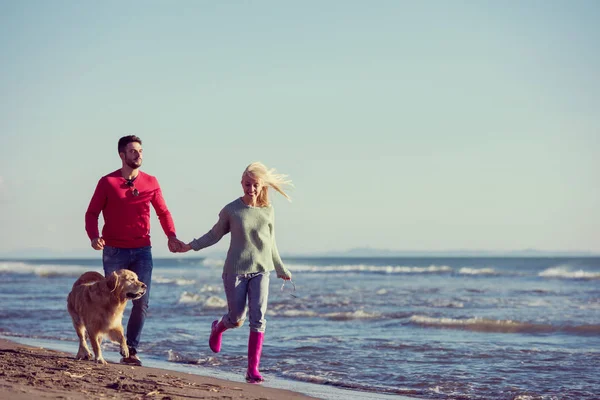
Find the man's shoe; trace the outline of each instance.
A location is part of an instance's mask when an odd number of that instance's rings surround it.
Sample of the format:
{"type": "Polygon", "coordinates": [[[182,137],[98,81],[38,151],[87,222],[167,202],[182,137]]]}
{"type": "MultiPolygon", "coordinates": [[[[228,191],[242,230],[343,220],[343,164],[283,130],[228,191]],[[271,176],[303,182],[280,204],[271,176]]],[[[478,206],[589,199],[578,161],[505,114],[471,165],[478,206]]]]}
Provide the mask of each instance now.
{"type": "Polygon", "coordinates": [[[141,360],[139,359],[137,355],[130,355],[129,357],[125,358],[121,358],[120,363],[123,364],[134,366],[142,366],[141,360]]]}

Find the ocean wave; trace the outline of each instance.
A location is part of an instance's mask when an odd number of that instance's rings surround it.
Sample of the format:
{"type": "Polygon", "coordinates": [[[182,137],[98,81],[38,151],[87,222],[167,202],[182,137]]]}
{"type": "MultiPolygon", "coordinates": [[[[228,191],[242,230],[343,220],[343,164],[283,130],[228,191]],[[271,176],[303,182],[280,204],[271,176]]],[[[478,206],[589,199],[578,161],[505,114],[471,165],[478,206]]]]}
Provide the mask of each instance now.
{"type": "Polygon", "coordinates": [[[600,310],[600,299],[591,299],[585,304],[579,306],[579,309],[582,310],[600,310]]]}
{"type": "Polygon", "coordinates": [[[380,318],[382,314],[376,313],[370,313],[363,310],[354,310],[356,311],[344,312],[337,312],[324,314],[323,316],[328,319],[336,321],[344,321],[360,319],[373,319],[380,318]]]}
{"type": "Polygon", "coordinates": [[[363,310],[348,311],[342,312],[320,313],[310,310],[278,309],[269,309],[267,313],[272,316],[299,318],[324,318],[333,321],[348,321],[353,320],[376,319],[380,319],[385,318],[383,314],[367,312],[363,310]]]}
{"type": "Polygon", "coordinates": [[[423,394],[421,391],[413,389],[394,388],[387,386],[364,384],[350,382],[346,379],[337,379],[330,376],[326,373],[319,375],[312,373],[292,371],[282,371],[283,376],[294,380],[323,385],[328,385],[355,391],[363,391],[367,393],[374,392],[378,393],[402,395],[416,395],[423,394]]]}
{"type": "Polygon", "coordinates": [[[226,300],[216,296],[210,296],[204,301],[203,308],[208,309],[222,309],[227,308],[227,302],[226,300]]]}
{"type": "MultiPolygon", "coordinates": [[[[73,337],[67,337],[46,335],[28,334],[17,332],[12,332],[3,330],[0,327],[1,336],[8,338],[12,337],[16,338],[29,339],[35,339],[48,340],[62,342],[74,342],[72,343],[78,342],[78,338],[73,331],[73,337]]],[[[104,345],[107,341],[102,344],[104,345]]]]}
{"type": "Polygon", "coordinates": [[[521,295],[525,294],[526,295],[530,294],[543,295],[554,295],[559,294],[558,292],[551,290],[547,289],[543,289],[531,288],[533,289],[521,290],[516,290],[513,292],[517,295],[521,295]]]}
{"type": "Polygon", "coordinates": [[[204,357],[199,358],[195,356],[191,356],[177,352],[171,349],[169,349],[167,353],[167,361],[175,363],[197,365],[203,365],[216,366],[221,365],[217,358],[212,356],[204,357]]]}
{"type": "Polygon", "coordinates": [[[206,258],[201,261],[201,265],[207,267],[219,267],[219,268],[223,267],[225,260],[217,258],[206,258]]]}
{"type": "Polygon", "coordinates": [[[219,297],[215,296],[207,296],[189,292],[183,291],[180,296],[177,303],[181,305],[199,305],[205,309],[220,309],[227,308],[227,301],[219,297]]]}
{"type": "Polygon", "coordinates": [[[587,280],[600,279],[600,272],[590,272],[582,270],[573,271],[570,267],[566,266],[559,266],[555,267],[549,268],[537,274],[541,277],[549,278],[570,279],[585,279],[587,280]]]}
{"type": "Polygon", "coordinates": [[[528,301],[524,301],[523,304],[528,307],[547,307],[551,305],[552,304],[543,299],[534,299],[536,300],[528,301]]]}
{"type": "Polygon", "coordinates": [[[317,317],[318,315],[319,314],[314,311],[306,310],[283,310],[285,311],[275,312],[270,313],[272,312],[267,311],[268,314],[275,315],[285,317],[294,317],[292,318],[300,317],[317,317]]]}
{"type": "Polygon", "coordinates": [[[427,267],[415,266],[384,266],[357,264],[343,265],[331,265],[323,266],[295,264],[289,266],[295,272],[337,273],[362,272],[388,274],[409,274],[428,273],[432,274],[439,273],[448,273],[454,271],[451,267],[444,265],[431,265],[427,267]]]}
{"type": "Polygon", "coordinates": [[[202,302],[205,298],[205,296],[201,296],[201,295],[184,291],[180,296],[178,302],[178,304],[183,304],[198,303],[202,302]]]}
{"type": "Polygon", "coordinates": [[[449,300],[443,299],[434,299],[428,302],[428,303],[431,307],[440,308],[464,308],[464,303],[460,301],[449,300]]]}
{"type": "Polygon", "coordinates": [[[465,275],[498,275],[499,273],[495,270],[492,268],[478,268],[462,267],[458,272],[458,274],[465,275]]]}
{"type": "Polygon", "coordinates": [[[381,319],[384,315],[377,313],[372,313],[362,310],[348,311],[344,311],[328,313],[319,313],[315,311],[307,310],[268,310],[267,315],[292,318],[324,318],[333,321],[349,321],[361,319],[381,319]]]}
{"type": "Polygon", "coordinates": [[[456,329],[461,329],[485,333],[528,333],[532,334],[551,333],[565,333],[579,335],[595,335],[600,334],[600,325],[585,325],[569,326],[571,325],[556,326],[548,324],[539,324],[508,320],[493,320],[476,317],[464,319],[444,318],[436,318],[419,315],[414,315],[409,318],[410,323],[422,326],[429,327],[456,329]]]}
{"type": "Polygon", "coordinates": [[[101,271],[85,265],[72,265],[50,264],[30,264],[22,262],[2,262],[0,265],[0,273],[29,274],[33,274],[39,277],[57,277],[61,276],[72,277],[78,277],[85,272],[90,271],[94,271],[101,272],[101,271]]]}
{"type": "Polygon", "coordinates": [[[22,262],[0,262],[0,272],[19,272],[31,266],[32,265],[22,262]]]}
{"type": "Polygon", "coordinates": [[[402,320],[411,316],[412,314],[403,312],[387,313],[367,312],[369,311],[362,310],[331,312],[321,312],[310,310],[286,309],[286,305],[282,304],[278,304],[268,308],[267,314],[270,316],[286,317],[295,318],[320,318],[327,319],[331,321],[371,320],[402,320]]]}
{"type": "Polygon", "coordinates": [[[223,287],[220,285],[215,285],[205,284],[200,288],[200,292],[203,293],[212,293],[216,292],[218,293],[223,292],[223,287]]]}
{"type": "Polygon", "coordinates": [[[183,286],[192,285],[196,283],[196,281],[192,279],[186,279],[166,278],[161,276],[157,276],[152,278],[152,283],[155,284],[171,284],[179,286],[183,286]]]}

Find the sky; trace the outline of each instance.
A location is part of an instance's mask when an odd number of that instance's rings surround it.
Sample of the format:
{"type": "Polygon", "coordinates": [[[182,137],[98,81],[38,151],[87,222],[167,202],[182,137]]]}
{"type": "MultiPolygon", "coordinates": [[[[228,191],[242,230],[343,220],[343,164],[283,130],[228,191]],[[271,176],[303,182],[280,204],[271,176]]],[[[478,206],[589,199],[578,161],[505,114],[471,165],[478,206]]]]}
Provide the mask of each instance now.
{"type": "MultiPolygon", "coordinates": [[[[475,249],[498,251],[533,249],[545,251],[600,251],[600,23],[599,1],[313,1],[105,1],[101,2],[0,0],[0,255],[34,255],[47,250],[58,254],[97,257],[84,230],[84,215],[98,179],[122,166],[116,150],[118,138],[132,133],[143,138],[144,171],[158,178],[181,240],[188,241],[209,231],[223,206],[241,195],[240,177],[247,164],[258,160],[288,175],[294,183],[291,202],[272,194],[276,214],[277,242],[281,254],[312,254],[356,248],[428,251],[475,249]]],[[[168,255],[165,236],[153,212],[151,231],[154,255],[168,255]]],[[[227,237],[209,250],[227,249],[227,237]]]]}

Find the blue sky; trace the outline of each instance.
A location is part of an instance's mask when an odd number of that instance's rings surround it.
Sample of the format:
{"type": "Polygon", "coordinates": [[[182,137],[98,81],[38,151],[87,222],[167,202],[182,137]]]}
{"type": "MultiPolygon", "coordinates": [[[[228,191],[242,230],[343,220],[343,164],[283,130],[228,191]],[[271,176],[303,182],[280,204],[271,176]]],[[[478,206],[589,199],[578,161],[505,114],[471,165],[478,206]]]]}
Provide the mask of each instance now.
{"type": "MultiPolygon", "coordinates": [[[[330,1],[326,2],[246,1],[134,1],[130,2],[0,1],[0,255],[10,253],[29,254],[27,248],[48,248],[58,253],[96,256],[85,234],[83,217],[98,178],[120,167],[115,142],[125,134],[136,134],[144,140],[144,171],[158,177],[181,238],[187,241],[204,233],[213,225],[222,206],[241,194],[240,175],[246,165],[257,159],[290,175],[296,186],[290,203],[275,196],[278,242],[281,254],[308,253],[364,247],[410,250],[488,249],[498,251],[520,249],[600,251],[600,76],[600,3],[593,1],[478,1],[330,1]]],[[[155,255],[168,254],[165,238],[154,215],[152,233],[155,255]]],[[[226,238],[212,249],[226,249],[226,238]]]]}

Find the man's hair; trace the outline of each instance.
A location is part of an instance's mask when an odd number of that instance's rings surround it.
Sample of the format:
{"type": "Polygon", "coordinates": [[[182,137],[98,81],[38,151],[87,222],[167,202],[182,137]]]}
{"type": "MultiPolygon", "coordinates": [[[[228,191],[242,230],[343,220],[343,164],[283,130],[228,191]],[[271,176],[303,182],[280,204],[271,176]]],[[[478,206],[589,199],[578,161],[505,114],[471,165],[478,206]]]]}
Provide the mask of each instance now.
{"type": "Polygon", "coordinates": [[[118,152],[121,153],[125,153],[125,149],[128,144],[134,142],[136,142],[142,145],[142,140],[138,137],[134,135],[129,135],[123,137],[119,139],[118,144],[118,152]]]}

